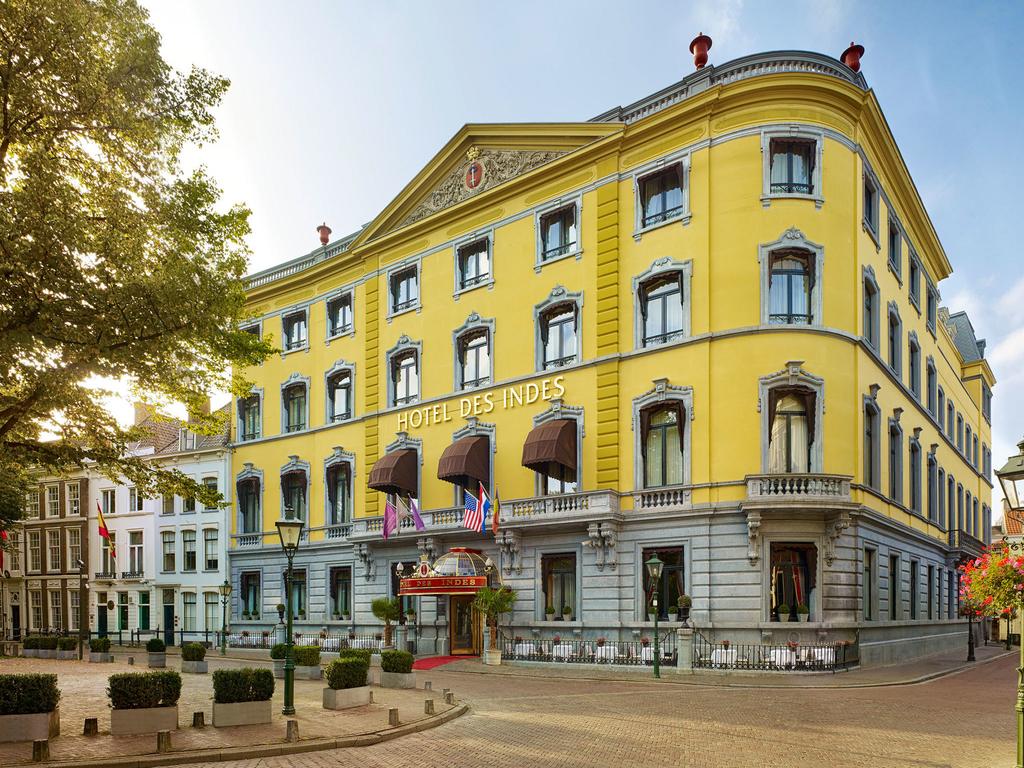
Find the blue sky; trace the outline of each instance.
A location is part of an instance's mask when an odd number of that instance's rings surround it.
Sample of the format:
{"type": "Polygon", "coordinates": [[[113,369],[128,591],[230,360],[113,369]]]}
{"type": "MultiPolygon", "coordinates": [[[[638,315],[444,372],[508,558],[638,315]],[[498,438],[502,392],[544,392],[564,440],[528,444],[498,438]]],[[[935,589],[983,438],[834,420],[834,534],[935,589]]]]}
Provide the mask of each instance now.
{"type": "Polygon", "coordinates": [[[308,252],[318,244],[315,226],[325,219],[338,237],[369,221],[465,122],[581,121],[675,82],[694,68],[687,44],[701,30],[713,37],[711,64],[763,50],[804,49],[839,55],[852,39],[866,47],[861,69],[878,98],[956,272],[940,286],[945,306],[968,310],[978,335],[988,339],[988,356],[999,381],[994,402],[994,465],[999,468],[1024,434],[1024,408],[1013,407],[1024,381],[1024,277],[1020,250],[1018,181],[1024,176],[1024,103],[1019,72],[1024,2],[888,2],[638,2],[319,2],[252,0],[143,0],[163,38],[164,56],[179,69],[198,64],[230,78],[233,85],[217,115],[221,141],[192,154],[189,161],[204,163],[222,185],[226,201],[243,201],[252,208],[252,266],[254,271],[308,252]]]}

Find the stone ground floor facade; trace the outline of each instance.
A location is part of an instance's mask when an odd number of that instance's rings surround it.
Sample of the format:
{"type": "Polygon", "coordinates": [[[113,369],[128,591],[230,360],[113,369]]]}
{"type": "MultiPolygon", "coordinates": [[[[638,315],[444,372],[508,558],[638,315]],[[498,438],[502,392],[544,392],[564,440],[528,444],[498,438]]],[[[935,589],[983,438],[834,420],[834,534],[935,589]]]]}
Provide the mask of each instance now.
{"type": "MultiPolygon", "coordinates": [[[[862,665],[895,663],[963,647],[966,622],[959,617],[956,566],[969,553],[965,539],[950,535],[953,544],[914,531],[848,501],[849,482],[840,478],[796,500],[752,495],[736,506],[618,510],[615,494],[598,492],[530,501],[529,507],[502,506],[503,523],[497,536],[474,534],[459,528],[459,519],[429,516],[425,532],[404,527],[386,542],[379,536],[379,520],[355,521],[342,538],[303,543],[295,560],[295,625],[297,632],[368,635],[382,631],[371,611],[372,599],[399,594],[399,563],[408,577],[423,556],[431,563],[454,546],[478,549],[493,562],[495,578],[519,593],[514,612],[500,622],[503,637],[538,641],[553,639],[629,641],[648,639],[653,632],[643,562],[656,553],[665,564],[659,593],[662,634],[679,626],[667,609],[682,593],[692,596],[691,624],[708,641],[773,645],[855,643],[862,665]],[[807,605],[807,621],[798,621],[797,604],[807,605]],[[789,622],[779,612],[783,605],[789,608],[789,622]]],[[[269,535],[262,546],[231,550],[232,631],[255,635],[278,624],[276,605],[285,602],[285,558],[269,535]]],[[[463,597],[441,595],[402,598],[405,627],[397,637],[422,654],[479,653],[485,640],[463,597]]]]}

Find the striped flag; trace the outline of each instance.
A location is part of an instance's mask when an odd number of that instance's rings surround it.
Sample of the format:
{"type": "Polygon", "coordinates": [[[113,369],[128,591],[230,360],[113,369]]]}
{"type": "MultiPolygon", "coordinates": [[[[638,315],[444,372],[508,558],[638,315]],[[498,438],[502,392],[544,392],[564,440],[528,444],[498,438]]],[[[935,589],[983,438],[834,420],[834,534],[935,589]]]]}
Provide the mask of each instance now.
{"type": "Polygon", "coordinates": [[[480,529],[482,533],[487,533],[487,517],[492,508],[491,501],[482,483],[479,483],[479,490],[478,505],[480,508],[479,516],[481,522],[480,529]]]}
{"type": "Polygon", "coordinates": [[[483,509],[477,498],[475,498],[467,489],[464,493],[465,508],[464,512],[463,527],[470,530],[476,531],[480,531],[482,526],[482,513],[483,509]]]}
{"type": "Polygon", "coordinates": [[[498,491],[496,487],[495,492],[492,519],[492,532],[496,535],[499,531],[500,505],[500,500],[498,491]]]}
{"type": "Polygon", "coordinates": [[[386,501],[382,531],[383,537],[386,541],[389,536],[397,530],[399,525],[396,508],[389,494],[386,501]]]}
{"type": "Polygon", "coordinates": [[[116,561],[116,552],[114,540],[105,522],[102,511],[101,506],[99,501],[97,501],[98,525],[98,532],[100,537],[107,540],[109,549],[109,554],[111,561],[116,561]]]}
{"type": "Polygon", "coordinates": [[[410,497],[410,501],[409,504],[415,527],[417,531],[421,531],[425,530],[425,525],[419,512],[418,507],[414,498],[410,497]]]}

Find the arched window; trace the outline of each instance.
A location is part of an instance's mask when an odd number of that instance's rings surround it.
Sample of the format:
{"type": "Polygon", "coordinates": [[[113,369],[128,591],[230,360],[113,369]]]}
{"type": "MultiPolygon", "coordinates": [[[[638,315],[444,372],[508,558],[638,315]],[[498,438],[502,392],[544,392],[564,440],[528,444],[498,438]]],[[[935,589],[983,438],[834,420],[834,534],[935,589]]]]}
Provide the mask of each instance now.
{"type": "Polygon", "coordinates": [[[683,453],[685,421],[683,410],[683,404],[679,401],[669,401],[663,405],[652,407],[641,411],[641,423],[644,469],[644,487],[651,488],[684,483],[683,462],[683,453]]]}
{"type": "Polygon", "coordinates": [[[776,473],[806,473],[810,471],[810,455],[813,432],[812,422],[815,409],[814,393],[806,390],[772,390],[770,394],[769,412],[771,427],[769,438],[769,471],[776,473]]]}
{"type": "Polygon", "coordinates": [[[577,344],[578,312],[576,303],[563,303],[545,310],[540,316],[540,331],[543,354],[543,366],[545,370],[555,369],[573,364],[577,361],[577,344]]]}
{"type": "Polygon", "coordinates": [[[815,279],[812,256],[808,253],[797,251],[772,252],[769,277],[769,322],[773,324],[812,324],[812,291],[815,279]]]}

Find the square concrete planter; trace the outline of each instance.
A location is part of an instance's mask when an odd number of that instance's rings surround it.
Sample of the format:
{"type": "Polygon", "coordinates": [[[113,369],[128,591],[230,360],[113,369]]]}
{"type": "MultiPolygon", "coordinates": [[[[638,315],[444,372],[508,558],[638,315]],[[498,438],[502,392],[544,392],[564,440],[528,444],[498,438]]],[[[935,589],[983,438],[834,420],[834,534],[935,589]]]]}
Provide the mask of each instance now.
{"type": "Polygon", "coordinates": [[[322,675],[322,668],[317,664],[316,666],[295,666],[294,671],[295,679],[300,680],[320,680],[322,675]]]}
{"type": "Polygon", "coordinates": [[[208,664],[205,660],[199,661],[189,661],[183,660],[181,664],[181,670],[183,673],[202,674],[208,673],[208,664]]]}
{"type": "Polygon", "coordinates": [[[48,739],[59,735],[59,706],[51,712],[32,714],[0,716],[0,742],[31,741],[48,739]]]}
{"type": "Polygon", "coordinates": [[[368,705],[371,697],[371,690],[368,685],[354,688],[334,690],[328,687],[323,689],[323,705],[325,709],[337,710],[368,705]]]}
{"type": "Polygon", "coordinates": [[[242,725],[267,724],[272,721],[272,700],[247,702],[225,704],[213,703],[213,726],[218,727],[226,727],[242,725]]]}
{"type": "Polygon", "coordinates": [[[38,650],[34,649],[22,649],[22,656],[25,658],[38,658],[38,650]]]}
{"type": "Polygon", "coordinates": [[[111,709],[111,735],[133,735],[151,733],[166,730],[174,730],[178,728],[178,706],[168,707],[145,708],[135,709],[111,709]]]}
{"type": "Polygon", "coordinates": [[[112,653],[94,652],[89,651],[88,661],[91,663],[112,663],[114,660],[112,653]]]}
{"type": "Polygon", "coordinates": [[[148,668],[166,668],[166,652],[154,653],[149,651],[148,656],[148,668]]]}
{"type": "Polygon", "coordinates": [[[57,650],[59,660],[75,660],[78,658],[78,654],[77,650],[57,650]]]}
{"type": "Polygon", "coordinates": [[[414,689],[416,686],[416,677],[414,672],[406,673],[396,673],[381,671],[380,676],[380,686],[385,688],[406,689],[414,689]]]}
{"type": "Polygon", "coordinates": [[[37,658],[52,659],[56,659],[58,651],[54,650],[41,650],[37,651],[37,658]]]}

